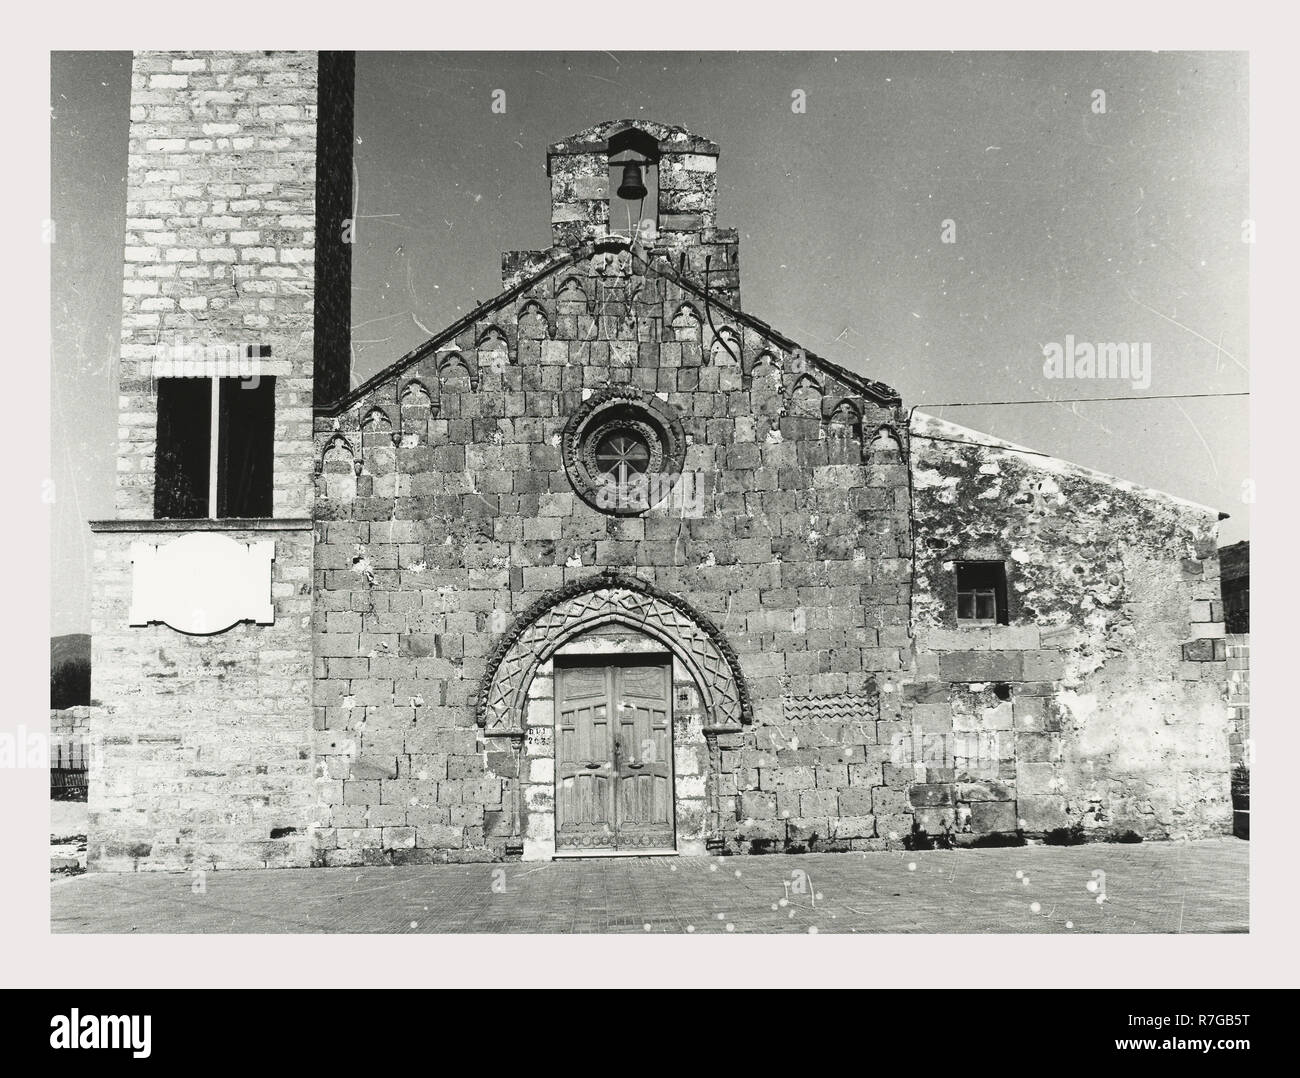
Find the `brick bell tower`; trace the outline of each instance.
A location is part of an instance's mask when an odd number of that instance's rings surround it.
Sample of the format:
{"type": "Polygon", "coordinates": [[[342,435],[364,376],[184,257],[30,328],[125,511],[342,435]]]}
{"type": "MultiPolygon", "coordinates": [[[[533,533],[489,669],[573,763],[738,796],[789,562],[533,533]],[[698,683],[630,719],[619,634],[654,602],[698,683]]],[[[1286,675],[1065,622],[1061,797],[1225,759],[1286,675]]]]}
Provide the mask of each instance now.
{"type": "Polygon", "coordinates": [[[352,53],[137,53],[133,61],[119,394],[119,446],[114,519],[94,522],[92,697],[103,707],[96,720],[101,752],[90,774],[88,863],[99,871],[308,865],[314,860],[312,829],[318,795],[312,760],[312,408],[347,391],[354,66],[352,53]]]}

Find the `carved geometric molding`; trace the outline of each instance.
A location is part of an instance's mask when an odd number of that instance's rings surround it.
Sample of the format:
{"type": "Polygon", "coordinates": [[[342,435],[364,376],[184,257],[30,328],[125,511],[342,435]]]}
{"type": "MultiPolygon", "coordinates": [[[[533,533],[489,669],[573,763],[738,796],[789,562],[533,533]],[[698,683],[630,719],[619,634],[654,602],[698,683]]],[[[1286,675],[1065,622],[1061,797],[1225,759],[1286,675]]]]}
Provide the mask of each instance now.
{"type": "Polygon", "coordinates": [[[131,544],[132,591],[128,622],[132,627],[160,621],[181,632],[197,635],[216,634],[245,619],[268,625],[275,621],[271,596],[271,563],[274,559],[274,541],[239,542],[219,533],[194,531],[164,545],[138,541],[131,544]]]}
{"type": "Polygon", "coordinates": [[[599,625],[618,623],[659,640],[684,663],[700,689],[709,727],[737,727],[752,720],[752,708],[736,655],[717,626],[682,599],[635,577],[607,571],[595,577],[570,584],[543,597],[520,616],[489,658],[477,698],[476,721],[490,733],[520,731],[524,704],[535,670],[571,638],[599,625]]]}
{"type": "Polygon", "coordinates": [[[819,696],[783,697],[783,714],[786,721],[797,720],[820,721],[874,721],[877,717],[878,698],[873,696],[844,694],[832,694],[819,696]]]}
{"type": "Polygon", "coordinates": [[[612,384],[596,390],[570,417],[562,433],[561,447],[566,473],[576,493],[590,506],[611,515],[628,516],[643,513],[667,497],[681,472],[687,450],[684,427],[675,410],[631,384],[612,384]],[[646,458],[639,473],[626,484],[619,484],[601,465],[597,454],[605,438],[623,436],[642,446],[646,458]]]}

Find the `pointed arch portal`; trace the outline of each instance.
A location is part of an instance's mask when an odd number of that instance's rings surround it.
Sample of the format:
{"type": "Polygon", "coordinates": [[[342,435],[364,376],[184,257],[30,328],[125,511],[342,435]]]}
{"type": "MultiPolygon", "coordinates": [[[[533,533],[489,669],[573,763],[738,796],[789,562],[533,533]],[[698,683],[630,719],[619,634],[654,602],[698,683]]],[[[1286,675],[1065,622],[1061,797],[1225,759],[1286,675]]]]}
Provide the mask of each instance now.
{"type": "Polygon", "coordinates": [[[682,599],[636,577],[607,573],[551,592],[525,611],[490,656],[480,688],[476,720],[488,735],[522,735],[522,717],[530,683],[539,666],[549,660],[569,640],[598,626],[620,624],[658,640],[686,666],[699,688],[712,730],[738,729],[752,720],[750,699],[734,652],[717,626],[682,599]]]}

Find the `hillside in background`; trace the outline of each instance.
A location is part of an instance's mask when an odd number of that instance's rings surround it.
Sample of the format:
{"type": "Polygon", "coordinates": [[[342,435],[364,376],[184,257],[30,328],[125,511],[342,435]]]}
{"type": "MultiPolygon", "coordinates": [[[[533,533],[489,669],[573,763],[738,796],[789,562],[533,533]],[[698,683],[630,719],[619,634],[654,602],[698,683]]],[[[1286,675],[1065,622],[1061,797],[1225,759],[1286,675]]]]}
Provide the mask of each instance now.
{"type": "Polygon", "coordinates": [[[52,671],[63,663],[73,659],[83,659],[89,664],[91,652],[91,639],[89,633],[74,633],[51,638],[51,667],[52,671]]]}
{"type": "Polygon", "coordinates": [[[50,667],[51,689],[51,708],[60,709],[90,703],[90,674],[91,640],[89,633],[74,633],[51,638],[51,660],[50,667]]]}

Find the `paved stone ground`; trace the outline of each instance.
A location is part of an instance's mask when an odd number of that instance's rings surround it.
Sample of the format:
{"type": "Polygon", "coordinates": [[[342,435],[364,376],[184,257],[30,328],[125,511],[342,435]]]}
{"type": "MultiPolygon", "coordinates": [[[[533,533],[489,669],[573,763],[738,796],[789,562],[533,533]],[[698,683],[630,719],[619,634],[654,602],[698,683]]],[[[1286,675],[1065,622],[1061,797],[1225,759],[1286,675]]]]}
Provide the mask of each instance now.
{"type": "Polygon", "coordinates": [[[1233,838],[1195,842],[860,854],[782,855],[736,858],[631,858],[533,863],[207,873],[199,894],[189,874],[92,874],[55,881],[51,887],[52,932],[424,933],[783,932],[956,933],[1239,932],[1248,930],[1248,843],[1233,838]]]}

